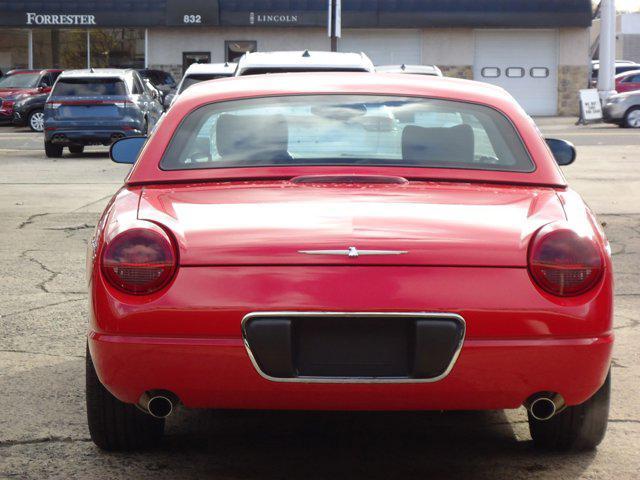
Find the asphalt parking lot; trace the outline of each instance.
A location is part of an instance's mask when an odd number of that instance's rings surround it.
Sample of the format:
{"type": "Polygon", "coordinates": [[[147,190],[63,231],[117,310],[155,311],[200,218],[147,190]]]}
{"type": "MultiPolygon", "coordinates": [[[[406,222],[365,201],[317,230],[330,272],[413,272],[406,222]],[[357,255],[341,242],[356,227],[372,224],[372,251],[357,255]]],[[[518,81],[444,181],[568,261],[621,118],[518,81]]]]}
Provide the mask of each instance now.
{"type": "Polygon", "coordinates": [[[563,171],[598,215],[611,241],[616,275],[616,347],[614,353],[612,411],[607,437],[597,452],[581,454],[543,454],[532,449],[524,409],[503,412],[407,413],[228,413],[182,410],[168,420],[166,438],[158,450],[133,454],[109,454],[99,451],[90,441],[86,427],[84,399],[84,355],[87,312],[84,261],[87,240],[107,200],[120,185],[129,167],[111,164],[104,148],[91,148],[83,156],[66,155],[60,160],[45,159],[41,135],[10,127],[0,128],[0,359],[0,478],[108,478],[161,479],[204,478],[229,479],[324,478],[609,479],[636,479],[640,477],[640,398],[637,391],[640,384],[640,321],[636,313],[640,310],[640,132],[604,125],[575,127],[572,119],[540,119],[538,123],[545,134],[575,142],[579,159],[563,171]]]}

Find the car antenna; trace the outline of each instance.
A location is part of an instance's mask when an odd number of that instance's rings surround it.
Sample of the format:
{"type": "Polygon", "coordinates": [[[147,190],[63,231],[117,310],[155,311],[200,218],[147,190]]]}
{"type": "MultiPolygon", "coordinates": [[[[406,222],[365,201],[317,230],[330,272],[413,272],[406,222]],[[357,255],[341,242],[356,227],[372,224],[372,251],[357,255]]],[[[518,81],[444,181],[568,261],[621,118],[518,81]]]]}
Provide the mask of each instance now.
{"type": "Polygon", "coordinates": [[[95,73],[93,67],[90,67],[90,73],[95,73]]]}
{"type": "Polygon", "coordinates": [[[308,49],[304,51],[302,55],[302,57],[309,57],[311,56],[308,50],[308,49]]]}
{"type": "Polygon", "coordinates": [[[224,67],[229,67],[228,61],[225,61],[224,67]]]}
{"type": "Polygon", "coordinates": [[[406,65],[404,64],[401,65],[401,70],[404,70],[402,71],[406,70],[406,65]]]}

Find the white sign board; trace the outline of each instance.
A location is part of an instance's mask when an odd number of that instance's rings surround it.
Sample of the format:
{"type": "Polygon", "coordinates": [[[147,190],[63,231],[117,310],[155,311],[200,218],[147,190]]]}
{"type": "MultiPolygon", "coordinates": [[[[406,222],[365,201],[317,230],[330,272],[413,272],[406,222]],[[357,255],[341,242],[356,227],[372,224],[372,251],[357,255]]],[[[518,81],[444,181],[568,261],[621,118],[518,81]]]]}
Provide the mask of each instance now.
{"type": "Polygon", "coordinates": [[[581,120],[586,121],[599,121],[603,119],[601,103],[598,90],[594,89],[582,89],[580,92],[581,120]]]}

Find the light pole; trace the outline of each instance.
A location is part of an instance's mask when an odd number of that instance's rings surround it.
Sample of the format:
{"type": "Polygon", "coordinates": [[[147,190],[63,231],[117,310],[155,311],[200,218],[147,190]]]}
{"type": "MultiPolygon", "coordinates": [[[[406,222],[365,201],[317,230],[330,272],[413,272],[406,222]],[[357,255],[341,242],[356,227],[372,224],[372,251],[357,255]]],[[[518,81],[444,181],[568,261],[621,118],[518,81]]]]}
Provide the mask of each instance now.
{"type": "Polygon", "coordinates": [[[331,51],[336,53],[338,40],[341,36],[341,6],[342,0],[328,0],[328,35],[331,40],[331,51]]]}
{"type": "Polygon", "coordinates": [[[601,26],[599,48],[599,66],[597,86],[601,100],[603,100],[616,93],[614,77],[615,75],[615,57],[616,47],[615,43],[616,37],[616,15],[615,0],[601,0],[601,26]]]}

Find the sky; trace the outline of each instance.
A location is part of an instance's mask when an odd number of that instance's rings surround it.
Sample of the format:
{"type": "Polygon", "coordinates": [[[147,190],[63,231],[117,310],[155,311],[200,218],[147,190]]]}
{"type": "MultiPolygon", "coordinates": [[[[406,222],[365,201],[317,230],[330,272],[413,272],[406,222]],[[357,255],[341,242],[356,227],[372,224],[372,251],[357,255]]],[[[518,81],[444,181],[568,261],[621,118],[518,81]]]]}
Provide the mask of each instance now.
{"type": "Polygon", "coordinates": [[[640,0],[616,0],[616,9],[619,11],[640,11],[640,0]]]}

